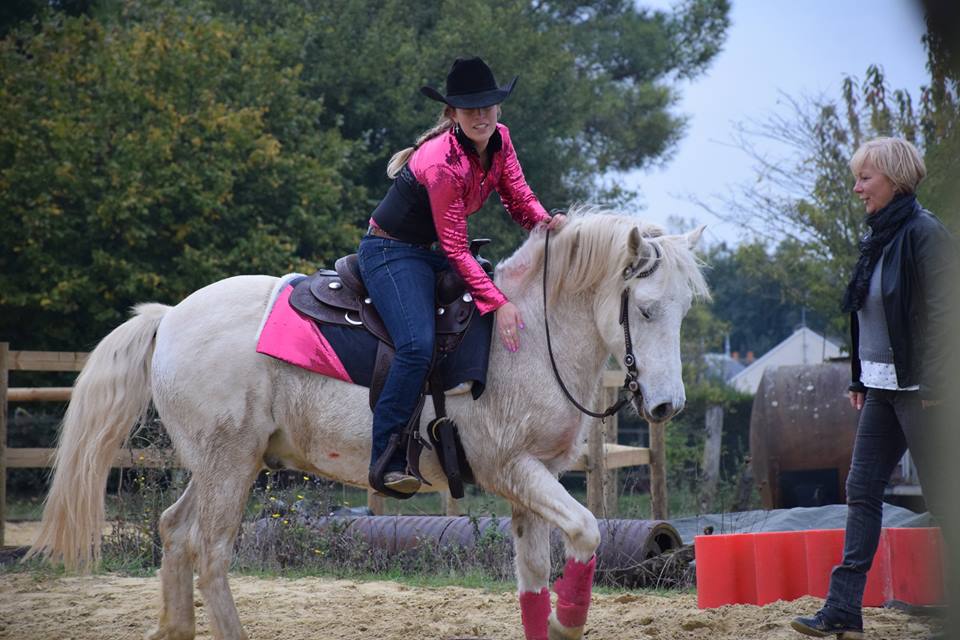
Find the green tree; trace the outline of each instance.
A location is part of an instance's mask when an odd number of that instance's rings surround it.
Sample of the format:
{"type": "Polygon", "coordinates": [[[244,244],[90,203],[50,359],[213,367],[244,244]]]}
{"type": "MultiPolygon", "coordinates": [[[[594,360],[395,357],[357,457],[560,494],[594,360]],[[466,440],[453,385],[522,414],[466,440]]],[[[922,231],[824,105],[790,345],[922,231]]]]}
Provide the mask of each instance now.
{"type": "Polygon", "coordinates": [[[225,19],[169,9],[126,26],[57,15],[35,33],[25,30],[0,42],[0,191],[0,306],[0,333],[19,347],[82,349],[120,321],[131,304],[149,299],[173,303],[210,281],[234,274],[307,269],[330,260],[357,241],[359,230],[341,217],[341,211],[362,209],[365,195],[341,175],[356,144],[344,141],[336,130],[316,127],[323,105],[304,96],[299,67],[285,65],[272,56],[266,42],[225,19]]]}
{"type": "MultiPolygon", "coordinates": [[[[504,120],[512,128],[529,181],[549,208],[602,195],[595,180],[603,171],[644,166],[664,158],[682,133],[683,120],[669,111],[677,99],[676,79],[696,77],[720,47],[728,24],[729,0],[684,0],[671,12],[644,10],[625,0],[605,0],[588,3],[460,0],[413,4],[396,0],[199,0],[94,1],[50,5],[55,9],[76,5],[82,18],[43,9],[0,41],[0,205],[6,214],[0,222],[0,333],[19,347],[84,348],[118,322],[132,303],[150,298],[173,303],[206,282],[237,273],[309,270],[353,249],[375,204],[387,189],[386,160],[434,121],[439,107],[417,93],[421,84],[441,85],[451,59],[458,55],[483,55],[502,75],[520,73],[520,88],[505,106],[504,120]]],[[[522,236],[494,202],[472,225],[472,235],[495,237],[492,257],[503,257],[522,236]]]]}
{"type": "MultiPolygon", "coordinates": [[[[684,0],[671,12],[645,10],[628,0],[529,2],[522,0],[450,0],[413,4],[399,0],[322,0],[262,2],[255,0],[211,0],[216,8],[261,31],[298,33],[294,40],[303,39],[303,77],[311,95],[324,100],[327,124],[338,123],[346,139],[362,141],[367,153],[353,165],[354,176],[370,193],[370,211],[389,185],[385,172],[387,159],[435,121],[441,106],[419,94],[420,85],[442,86],[450,62],[457,56],[480,55],[493,66],[502,84],[515,74],[520,76],[517,90],[503,106],[503,120],[511,129],[528,181],[548,208],[565,207],[572,201],[615,198],[619,191],[601,192],[596,179],[607,170],[640,168],[664,159],[682,134],[685,119],[670,112],[679,96],[674,79],[697,77],[719,50],[728,26],[728,0],[684,0]]],[[[491,256],[501,258],[518,245],[523,235],[493,198],[481,215],[471,219],[471,235],[492,237],[491,256]]]]}
{"type": "MultiPolygon", "coordinates": [[[[890,91],[880,67],[870,66],[862,83],[851,77],[846,78],[839,100],[784,97],[787,110],[762,121],[741,125],[736,143],[753,158],[758,168],[757,180],[717,206],[700,203],[719,217],[739,223],[766,244],[777,247],[776,258],[767,271],[777,276],[787,301],[812,310],[832,333],[840,333],[847,320],[839,310],[839,301],[855,260],[858,241],[866,230],[862,205],[853,192],[849,160],[863,141],[878,136],[899,136],[914,142],[921,150],[937,148],[951,133],[937,124],[950,107],[952,97],[932,100],[929,88],[924,88],[920,111],[916,110],[910,93],[904,90],[890,91]],[[758,147],[771,140],[788,150],[789,158],[773,157],[758,147]]],[[[921,202],[936,198],[935,191],[949,177],[938,173],[929,184],[922,184],[919,195],[921,202]]],[[[949,222],[953,212],[937,212],[949,222]]]]}
{"type": "Polygon", "coordinates": [[[69,16],[91,15],[94,9],[95,0],[7,0],[0,5],[0,38],[5,37],[11,30],[28,21],[45,17],[50,12],[62,12],[69,16]]]}
{"type": "Polygon", "coordinates": [[[927,31],[925,42],[928,53],[928,67],[931,77],[930,85],[923,91],[921,98],[923,119],[921,125],[926,145],[924,157],[929,176],[920,187],[919,198],[955,231],[960,231],[960,182],[956,178],[960,173],[960,7],[954,2],[927,0],[924,4],[927,31]]]}
{"type": "Polygon", "coordinates": [[[731,349],[745,355],[749,350],[760,356],[786,338],[802,323],[820,332],[842,335],[842,327],[828,326],[828,319],[835,310],[830,306],[826,319],[818,310],[818,301],[829,298],[835,275],[823,272],[823,263],[803,259],[804,248],[786,240],[771,250],[766,243],[755,241],[732,247],[722,244],[712,247],[705,259],[709,266],[707,273],[713,299],[710,309],[716,318],[726,323],[731,349]]]}

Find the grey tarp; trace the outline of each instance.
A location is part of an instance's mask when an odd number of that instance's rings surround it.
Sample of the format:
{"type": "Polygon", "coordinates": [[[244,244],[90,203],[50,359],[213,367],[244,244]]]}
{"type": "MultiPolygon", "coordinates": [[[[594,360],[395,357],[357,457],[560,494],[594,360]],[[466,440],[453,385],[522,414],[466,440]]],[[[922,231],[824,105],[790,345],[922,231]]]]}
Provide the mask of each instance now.
{"type": "MultiPolygon", "coordinates": [[[[844,503],[817,507],[799,507],[790,509],[764,510],[700,515],[668,520],[677,530],[685,544],[692,544],[694,536],[703,534],[706,527],[713,527],[713,534],[743,533],[775,531],[791,531],[821,529],[845,529],[847,507],[844,503]]],[[[929,513],[917,514],[907,509],[883,503],[883,527],[922,527],[937,526],[929,513]]]]}

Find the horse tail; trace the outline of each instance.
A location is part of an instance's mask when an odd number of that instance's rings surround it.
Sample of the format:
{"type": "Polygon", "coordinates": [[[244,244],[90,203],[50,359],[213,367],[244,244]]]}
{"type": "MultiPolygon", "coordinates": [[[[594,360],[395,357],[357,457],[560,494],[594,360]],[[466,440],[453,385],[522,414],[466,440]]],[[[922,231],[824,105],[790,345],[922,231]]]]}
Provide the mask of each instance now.
{"type": "Polygon", "coordinates": [[[96,346],[77,378],[61,428],[53,468],[53,481],[45,503],[40,531],[26,557],[38,555],[52,562],[62,561],[66,568],[87,571],[100,560],[100,540],[104,524],[105,484],[116,454],[134,426],[147,412],[152,397],[150,372],[157,328],[170,307],[155,302],[135,306],[133,317],[115,329],[96,346]]]}

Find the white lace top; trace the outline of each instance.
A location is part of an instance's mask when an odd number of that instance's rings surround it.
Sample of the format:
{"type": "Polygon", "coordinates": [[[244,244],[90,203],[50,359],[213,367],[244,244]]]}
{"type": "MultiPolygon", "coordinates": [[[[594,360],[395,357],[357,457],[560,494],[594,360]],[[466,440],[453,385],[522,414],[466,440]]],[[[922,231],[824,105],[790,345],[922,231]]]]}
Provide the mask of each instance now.
{"type": "Polygon", "coordinates": [[[891,363],[880,363],[862,359],[860,381],[867,387],[888,390],[911,391],[919,390],[919,385],[903,388],[898,386],[895,365],[891,363]]]}

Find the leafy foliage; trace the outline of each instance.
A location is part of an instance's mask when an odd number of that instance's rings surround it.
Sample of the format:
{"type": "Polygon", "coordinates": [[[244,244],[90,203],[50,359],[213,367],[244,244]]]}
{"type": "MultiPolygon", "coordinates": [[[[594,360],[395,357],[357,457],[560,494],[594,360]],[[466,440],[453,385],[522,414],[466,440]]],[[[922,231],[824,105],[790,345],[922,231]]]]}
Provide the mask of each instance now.
{"type": "MultiPolygon", "coordinates": [[[[324,98],[330,125],[339,121],[345,138],[362,141],[368,154],[354,165],[355,174],[371,193],[370,210],[389,185],[384,169],[391,154],[408,145],[435,120],[442,107],[418,94],[420,85],[441,87],[451,61],[457,56],[481,55],[499,75],[500,84],[519,74],[517,89],[503,107],[503,121],[511,130],[527,179],[547,208],[566,207],[572,200],[625,198],[619,190],[598,192],[594,180],[607,169],[639,168],[663,159],[683,132],[683,119],[670,113],[679,96],[670,81],[677,77],[692,78],[701,73],[719,49],[728,25],[728,0],[687,0],[670,13],[640,9],[628,1],[528,3],[516,0],[451,0],[413,5],[399,0],[315,0],[302,3],[263,3],[252,0],[211,0],[215,7],[256,28],[276,32],[299,31],[304,40],[304,79],[311,95],[324,98]]],[[[488,250],[493,258],[502,258],[520,242],[522,235],[493,197],[483,211],[471,219],[471,235],[495,240],[488,250]]]]}
{"type": "Polygon", "coordinates": [[[719,406],[723,408],[723,429],[721,447],[721,480],[727,484],[735,484],[741,472],[744,458],[749,455],[749,426],[753,397],[716,382],[702,382],[688,387],[687,409],[671,421],[665,434],[667,466],[667,480],[670,490],[695,493],[700,490],[703,474],[702,465],[705,440],[705,418],[708,407],[719,406]]]}
{"type": "Polygon", "coordinates": [[[709,265],[708,278],[713,296],[712,313],[726,324],[731,350],[744,354],[751,351],[760,356],[789,336],[799,325],[804,324],[819,332],[842,336],[844,327],[830,324],[833,309],[827,308],[828,314],[816,312],[824,306],[817,301],[828,300],[837,284],[837,274],[829,271],[822,262],[806,259],[804,248],[796,242],[784,241],[771,250],[762,241],[744,243],[732,248],[724,244],[713,247],[706,258],[709,265]]]}
{"type": "MultiPolygon", "coordinates": [[[[0,209],[0,334],[20,348],[85,349],[119,321],[132,303],[150,299],[173,303],[208,282],[241,272],[279,273],[327,264],[356,245],[370,212],[389,185],[384,170],[390,154],[406,146],[435,119],[438,106],[417,93],[422,84],[441,86],[450,61],[457,55],[483,55],[501,75],[522,74],[518,89],[504,109],[529,180],[548,208],[587,198],[615,197],[619,192],[598,193],[594,179],[608,168],[637,168],[663,159],[682,133],[682,118],[670,113],[678,94],[671,81],[698,75],[720,48],[728,23],[729,0],[686,0],[671,12],[644,10],[625,0],[586,3],[461,0],[411,4],[397,0],[204,0],[200,2],[96,0],[42,4],[22,0],[0,19],[7,36],[0,43],[0,209]]],[[[471,222],[473,236],[493,236],[492,257],[499,258],[518,243],[522,233],[494,203],[471,222]]]]}
{"type": "Polygon", "coordinates": [[[94,0],[8,0],[0,5],[0,37],[6,36],[9,31],[21,24],[43,15],[48,12],[61,12],[70,16],[90,15],[94,7],[94,0]]]}
{"type": "Polygon", "coordinates": [[[956,159],[949,151],[957,113],[956,88],[936,83],[923,90],[919,112],[906,90],[890,91],[880,67],[870,65],[862,83],[849,76],[845,81],[841,100],[784,98],[788,111],[770,116],[767,120],[741,125],[737,144],[755,160],[758,175],[755,183],[743,186],[739,194],[723,202],[721,209],[702,202],[705,208],[752,231],[759,242],[773,246],[768,264],[757,263],[779,286],[783,301],[811,310],[829,332],[843,335],[846,319],[839,309],[839,301],[855,261],[858,242],[865,230],[863,206],[852,192],[853,181],[848,164],[859,145],[876,136],[899,136],[914,142],[933,162],[930,167],[931,178],[919,190],[919,199],[948,223],[956,223],[954,208],[937,209],[953,173],[947,173],[956,159]],[[789,158],[772,158],[757,147],[760,141],[775,141],[791,151],[789,158]]]}
{"type": "Polygon", "coordinates": [[[6,213],[0,221],[0,302],[4,309],[0,332],[20,346],[81,348],[120,320],[127,306],[148,298],[173,303],[194,289],[225,276],[248,272],[282,272],[329,260],[359,237],[359,230],[341,217],[343,209],[359,209],[359,190],[340,177],[354,146],[334,130],[315,126],[323,105],[302,95],[298,67],[286,66],[272,56],[264,40],[250,37],[243,27],[212,17],[170,10],[127,25],[105,25],[89,19],[53,18],[32,36],[0,41],[0,73],[5,79],[0,99],[0,208],[6,213]]]}
{"type": "Polygon", "coordinates": [[[925,0],[927,33],[924,40],[928,51],[928,67],[931,77],[930,85],[924,91],[921,97],[925,117],[922,125],[926,142],[925,155],[928,177],[921,186],[919,195],[923,202],[954,230],[960,230],[960,182],[955,179],[960,173],[960,25],[960,7],[957,3],[938,0],[925,0]]]}

